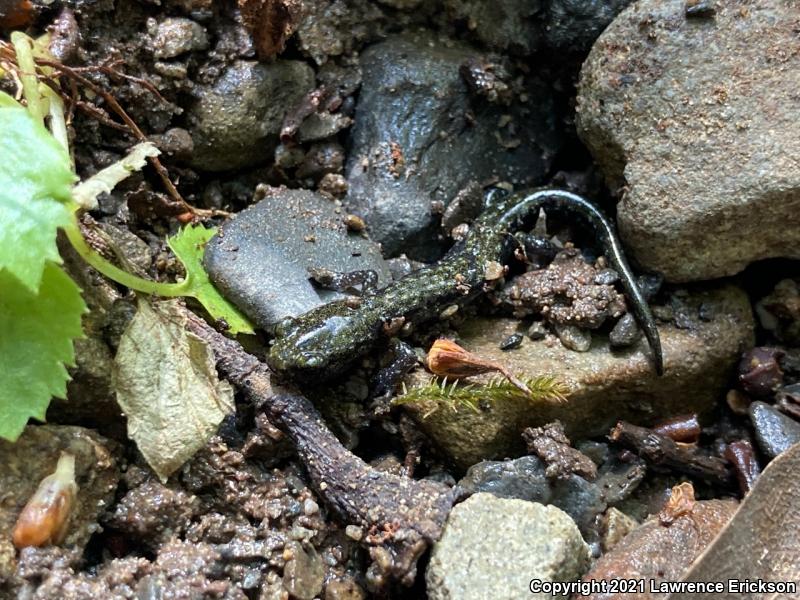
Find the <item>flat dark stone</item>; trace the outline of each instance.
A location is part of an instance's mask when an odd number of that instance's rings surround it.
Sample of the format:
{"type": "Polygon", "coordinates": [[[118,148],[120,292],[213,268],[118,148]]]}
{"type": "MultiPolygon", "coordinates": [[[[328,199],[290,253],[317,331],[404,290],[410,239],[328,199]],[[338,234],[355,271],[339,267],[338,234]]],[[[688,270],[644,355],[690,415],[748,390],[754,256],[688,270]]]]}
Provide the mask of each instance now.
{"type": "Polygon", "coordinates": [[[212,281],[228,299],[234,303],[260,327],[267,330],[284,317],[299,315],[317,306],[342,297],[342,294],[317,287],[309,279],[308,268],[321,268],[339,272],[373,270],[377,272],[380,286],[384,286],[391,280],[388,268],[381,255],[378,245],[359,234],[349,233],[344,223],[345,212],[333,202],[310,191],[267,187],[258,189],[262,199],[223,225],[218,233],[209,243],[205,252],[204,263],[212,281]]]}
{"type": "Polygon", "coordinates": [[[763,402],[755,401],[749,406],[749,414],[755,430],[756,439],[759,447],[766,456],[773,458],[777,456],[794,444],[800,442],[800,423],[788,416],[781,413],[771,406],[763,402]]]}
{"type": "Polygon", "coordinates": [[[509,105],[491,101],[470,91],[460,70],[466,62],[484,60],[480,52],[460,42],[448,41],[426,34],[405,34],[392,37],[365,50],[361,57],[363,80],[352,132],[352,142],[346,170],[350,188],[346,201],[350,210],[365,219],[375,240],[382,244],[387,257],[406,252],[411,259],[430,261],[440,256],[445,245],[432,203],[449,204],[460,191],[472,185],[501,180],[523,187],[543,180],[561,143],[550,86],[532,76],[524,82],[525,94],[515,94],[509,105]],[[498,124],[505,118],[508,122],[504,127],[498,124]]]}

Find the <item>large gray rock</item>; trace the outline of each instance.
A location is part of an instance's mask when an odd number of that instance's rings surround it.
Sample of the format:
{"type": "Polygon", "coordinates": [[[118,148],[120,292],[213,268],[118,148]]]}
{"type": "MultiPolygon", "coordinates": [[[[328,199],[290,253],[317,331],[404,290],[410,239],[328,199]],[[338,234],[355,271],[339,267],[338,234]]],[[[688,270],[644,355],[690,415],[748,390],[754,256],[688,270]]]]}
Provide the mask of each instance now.
{"type": "MultiPolygon", "coordinates": [[[[465,468],[481,460],[519,454],[522,448],[521,433],[525,427],[543,425],[558,419],[564,424],[568,437],[573,440],[604,434],[620,419],[640,424],[650,424],[666,417],[693,412],[707,413],[722,396],[742,351],[753,344],[753,319],[748,298],[742,290],[731,285],[714,290],[673,295],[669,306],[657,307],[658,313],[672,320],[658,324],[664,353],[665,374],[661,377],[655,374],[646,342],[642,340],[628,349],[610,350],[607,336],[595,335],[587,353],[568,350],[552,336],[539,341],[525,340],[519,349],[501,351],[498,344],[519,329],[519,321],[507,319],[478,319],[466,322],[459,330],[461,345],[482,357],[502,363],[513,373],[524,376],[551,375],[564,382],[569,389],[566,401],[560,402],[522,399],[483,404],[478,410],[438,410],[426,418],[422,409],[411,404],[405,405],[426,433],[459,465],[465,468]]],[[[429,375],[419,370],[409,378],[408,387],[427,382],[429,375]]]]}
{"type": "Polygon", "coordinates": [[[492,2],[481,0],[447,0],[446,4],[448,20],[454,18],[464,20],[470,29],[481,42],[494,49],[511,51],[526,55],[531,54],[539,45],[541,34],[540,19],[546,11],[543,0],[499,0],[492,2]]]}
{"type": "Polygon", "coordinates": [[[346,201],[351,211],[365,218],[373,238],[383,245],[387,257],[404,251],[413,259],[432,260],[442,252],[442,240],[436,241],[438,225],[432,206],[433,200],[446,204],[471,182],[486,183],[494,178],[524,185],[541,181],[547,172],[558,143],[551,91],[543,83],[529,79],[524,99],[513,93],[510,107],[470,93],[459,69],[468,60],[482,60],[478,52],[462,44],[443,41],[428,35],[399,35],[368,48],[361,57],[363,81],[352,132],[352,145],[346,169],[350,188],[346,201]]]}
{"type": "Polygon", "coordinates": [[[427,593],[431,600],[473,600],[550,599],[553,595],[529,593],[529,583],[532,578],[545,581],[567,581],[579,578],[588,565],[589,550],[574,522],[563,512],[556,508],[522,500],[496,498],[492,494],[478,493],[452,509],[441,539],[435,544],[426,573],[427,593]]]}
{"type": "Polygon", "coordinates": [[[603,512],[607,506],[603,496],[603,490],[598,484],[591,482],[576,474],[553,480],[547,478],[545,473],[546,467],[537,456],[524,456],[513,460],[503,461],[484,461],[472,466],[458,483],[458,494],[465,496],[483,492],[490,493],[496,497],[520,499],[555,506],[569,515],[575,522],[583,533],[589,532],[597,515],[603,512]]]}
{"type": "Polygon", "coordinates": [[[268,64],[246,61],[237,61],[230,65],[212,87],[201,87],[198,92],[198,101],[192,106],[187,117],[194,146],[191,162],[192,166],[209,171],[221,171],[239,168],[269,161],[278,142],[278,136],[285,113],[294,107],[314,86],[314,71],[303,61],[277,60],[268,64]]]}
{"type": "Polygon", "coordinates": [[[470,33],[491,49],[521,55],[529,55],[542,48],[569,53],[573,56],[584,55],[597,37],[611,21],[631,0],[498,0],[491,2],[484,0],[445,0],[446,10],[441,12],[444,27],[451,25],[454,19],[466,23],[470,33]]]}
{"type": "Polygon", "coordinates": [[[640,0],[624,11],[598,39],[582,69],[576,117],[580,133],[615,189],[627,184],[627,190],[618,208],[619,228],[624,241],[642,267],[663,273],[671,281],[701,280],[734,274],[754,260],[779,256],[800,258],[800,141],[795,129],[800,118],[797,90],[800,82],[800,40],[797,35],[797,8],[785,0],[745,0],[735,3],[717,2],[715,16],[686,17],[684,0],[640,0]]]}
{"type": "Polygon", "coordinates": [[[267,329],[285,317],[299,315],[317,306],[341,297],[339,293],[318,288],[310,283],[308,268],[323,268],[338,272],[376,270],[381,287],[390,281],[390,273],[377,245],[361,235],[348,232],[344,221],[345,213],[333,202],[311,191],[259,186],[256,195],[257,202],[223,225],[207,246],[203,261],[211,279],[221,292],[262,328],[267,329]]]}

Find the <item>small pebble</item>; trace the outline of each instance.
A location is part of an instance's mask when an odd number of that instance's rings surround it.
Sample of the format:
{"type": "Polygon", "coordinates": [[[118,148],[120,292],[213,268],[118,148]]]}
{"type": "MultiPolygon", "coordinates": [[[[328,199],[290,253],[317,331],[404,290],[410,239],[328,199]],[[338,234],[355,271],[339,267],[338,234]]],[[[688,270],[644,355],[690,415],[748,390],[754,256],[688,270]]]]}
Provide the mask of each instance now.
{"type": "Polygon", "coordinates": [[[158,59],[164,59],[173,58],[190,51],[202,50],[208,47],[208,39],[205,28],[189,19],[183,18],[167,18],[156,26],[153,41],[154,56],[158,59]]]}
{"type": "Polygon", "coordinates": [[[566,348],[579,352],[585,352],[589,350],[591,346],[592,340],[591,331],[582,329],[572,325],[566,325],[554,324],[555,331],[561,342],[566,348]]]}
{"type": "Polygon", "coordinates": [[[598,285],[611,285],[619,280],[619,276],[617,272],[613,269],[609,268],[604,268],[597,273],[594,279],[594,283],[598,285]]]}
{"type": "Polygon", "coordinates": [[[640,275],[637,279],[638,286],[646,300],[652,299],[660,290],[663,283],[663,278],[661,275],[650,274],[646,275],[640,275]]]}
{"type": "Polygon", "coordinates": [[[630,346],[636,343],[641,336],[641,332],[635,320],[635,317],[630,313],[626,313],[615,325],[609,335],[609,340],[611,348],[622,348],[630,346]]]}
{"type": "Polygon", "coordinates": [[[749,410],[750,417],[754,427],[756,440],[761,451],[770,458],[774,458],[793,445],[800,442],[800,422],[780,413],[771,406],[763,402],[757,401],[751,404],[749,410]]]}
{"type": "Polygon", "coordinates": [[[519,333],[514,333],[501,342],[499,346],[501,350],[506,351],[518,348],[522,343],[523,339],[523,335],[519,333]]]}
{"type": "Polygon", "coordinates": [[[747,395],[740,391],[735,389],[730,389],[726,395],[726,402],[729,407],[735,414],[743,416],[747,414],[751,400],[747,395]]]}
{"type": "Polygon", "coordinates": [[[363,219],[355,214],[349,214],[344,217],[344,222],[348,230],[354,232],[361,232],[366,229],[366,225],[363,219]]]}
{"type": "Polygon", "coordinates": [[[334,198],[341,198],[348,192],[348,185],[346,179],[341,174],[333,173],[329,173],[324,175],[318,184],[318,190],[322,193],[330,196],[334,198]]]}
{"type": "Polygon", "coordinates": [[[687,0],[685,6],[685,13],[687,17],[692,18],[692,17],[705,18],[714,16],[716,12],[716,6],[714,0],[687,0]]]}
{"type": "Polygon", "coordinates": [[[781,349],[766,347],[756,347],[745,354],[742,358],[739,365],[739,380],[741,388],[751,396],[761,398],[770,398],[783,383],[784,375],[779,362],[784,353],[781,349]]]}
{"type": "Polygon", "coordinates": [[[360,541],[363,536],[363,529],[355,525],[348,525],[345,529],[345,533],[347,536],[355,541],[360,541]]]}
{"type": "Polygon", "coordinates": [[[303,510],[305,515],[310,516],[315,514],[319,512],[319,505],[315,501],[311,499],[307,499],[303,504],[303,510]]]}
{"type": "Polygon", "coordinates": [[[440,320],[446,320],[455,315],[458,310],[459,306],[454,304],[449,306],[442,310],[439,316],[440,320]]]}
{"type": "Polygon", "coordinates": [[[527,334],[530,339],[535,341],[544,339],[548,332],[547,328],[542,321],[534,321],[528,329],[527,334]]]}

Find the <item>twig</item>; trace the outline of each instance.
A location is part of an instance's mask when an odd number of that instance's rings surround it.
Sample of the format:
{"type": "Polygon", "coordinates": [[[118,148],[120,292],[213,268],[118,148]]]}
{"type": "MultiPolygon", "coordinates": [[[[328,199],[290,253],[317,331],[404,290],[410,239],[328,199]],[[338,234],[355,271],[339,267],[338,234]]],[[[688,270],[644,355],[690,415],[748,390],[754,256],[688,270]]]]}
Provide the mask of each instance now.
{"type": "Polygon", "coordinates": [[[665,467],[695,477],[727,486],[732,483],[732,476],[724,459],[707,454],[694,446],[682,446],[671,439],[652,430],[620,421],[610,434],[610,439],[632,449],[650,464],[665,467]]]}
{"type": "Polygon", "coordinates": [[[453,502],[453,493],[446,485],[436,482],[402,477],[374,469],[345,448],[326,426],[321,416],[307,399],[296,393],[275,387],[267,366],[248,353],[235,341],[225,337],[210,327],[206,322],[187,310],[187,329],[208,343],[215,355],[219,372],[242,391],[294,444],[300,459],[308,471],[312,485],[324,501],[341,516],[346,523],[357,526],[374,562],[370,570],[378,584],[396,580],[410,585],[416,577],[416,562],[430,544],[439,538],[453,502]]]}
{"type": "MultiPolygon", "coordinates": [[[[144,133],[122,107],[113,95],[80,73],[88,71],[99,71],[111,76],[117,76],[133,81],[151,91],[162,101],[167,102],[152,84],[142,79],[127,75],[105,65],[89,67],[69,67],[59,62],[36,57],[34,64],[54,69],[53,76],[39,78],[46,82],[51,77],[63,75],[89,89],[104,100],[123,122],[130,134],[139,141],[148,141],[144,133]]],[[[221,211],[196,208],[188,203],[182,196],[170,178],[167,170],[156,156],[147,158],[158,175],[170,196],[184,208],[185,212],[199,218],[207,218],[223,213],[221,211]]],[[[0,43],[0,58],[5,58],[13,63],[15,59],[13,50],[8,44],[0,43]]],[[[100,122],[117,129],[122,128],[109,119],[105,119],[100,122]]]]}

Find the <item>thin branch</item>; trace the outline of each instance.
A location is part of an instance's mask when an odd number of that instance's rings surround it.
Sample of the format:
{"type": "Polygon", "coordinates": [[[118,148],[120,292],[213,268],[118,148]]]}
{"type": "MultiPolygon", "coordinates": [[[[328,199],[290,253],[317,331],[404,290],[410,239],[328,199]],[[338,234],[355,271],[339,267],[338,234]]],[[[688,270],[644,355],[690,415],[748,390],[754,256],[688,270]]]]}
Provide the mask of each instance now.
{"type": "Polygon", "coordinates": [[[378,583],[399,580],[405,584],[412,584],[416,576],[416,562],[430,544],[438,539],[453,502],[453,491],[442,483],[428,480],[416,480],[376,470],[345,448],[326,426],[321,416],[310,402],[300,394],[276,387],[267,366],[245,351],[236,341],[227,338],[210,327],[206,322],[187,310],[187,329],[208,343],[216,358],[218,371],[245,394],[295,445],[298,456],[307,469],[312,485],[323,500],[342,517],[345,522],[362,529],[361,543],[366,545],[374,562],[370,570],[378,583]]]}

